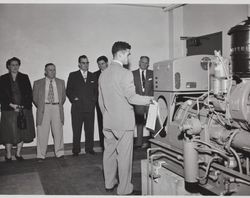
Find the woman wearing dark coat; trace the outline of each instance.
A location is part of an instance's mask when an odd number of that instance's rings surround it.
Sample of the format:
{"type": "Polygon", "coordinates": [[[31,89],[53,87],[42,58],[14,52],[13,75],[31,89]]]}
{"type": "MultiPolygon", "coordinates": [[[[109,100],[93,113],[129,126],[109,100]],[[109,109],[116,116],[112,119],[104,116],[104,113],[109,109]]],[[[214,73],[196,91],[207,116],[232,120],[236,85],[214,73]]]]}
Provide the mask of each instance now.
{"type": "Polygon", "coordinates": [[[32,142],[35,136],[35,132],[34,121],[32,111],[32,90],[30,81],[28,75],[19,72],[19,68],[22,62],[17,58],[13,57],[6,62],[6,66],[9,71],[8,73],[1,76],[0,79],[0,93],[1,111],[0,134],[0,143],[5,145],[6,153],[5,160],[9,163],[12,159],[12,146],[16,145],[17,149],[16,150],[15,157],[18,161],[22,161],[21,151],[23,143],[27,143],[32,142]],[[26,119],[26,129],[21,129],[17,127],[17,118],[19,113],[22,108],[23,112],[26,119]]]}

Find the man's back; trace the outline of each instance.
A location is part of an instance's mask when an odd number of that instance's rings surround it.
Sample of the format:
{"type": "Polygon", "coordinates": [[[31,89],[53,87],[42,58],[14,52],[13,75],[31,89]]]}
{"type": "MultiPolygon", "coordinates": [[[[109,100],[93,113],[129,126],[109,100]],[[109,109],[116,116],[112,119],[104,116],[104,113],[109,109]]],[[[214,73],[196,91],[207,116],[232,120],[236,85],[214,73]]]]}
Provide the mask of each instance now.
{"type": "Polygon", "coordinates": [[[102,95],[102,100],[104,97],[103,103],[105,108],[103,113],[104,121],[104,128],[108,128],[116,130],[133,130],[134,126],[134,120],[133,107],[129,103],[126,97],[127,93],[125,93],[129,84],[128,80],[132,73],[125,69],[117,63],[113,62],[101,75],[99,80],[100,88],[102,95]]]}

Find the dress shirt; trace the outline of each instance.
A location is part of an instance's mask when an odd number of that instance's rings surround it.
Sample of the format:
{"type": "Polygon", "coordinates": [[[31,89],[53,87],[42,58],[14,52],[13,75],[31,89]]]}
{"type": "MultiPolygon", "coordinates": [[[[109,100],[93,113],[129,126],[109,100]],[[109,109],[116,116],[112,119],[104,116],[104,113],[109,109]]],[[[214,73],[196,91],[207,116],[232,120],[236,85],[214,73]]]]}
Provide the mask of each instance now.
{"type": "Polygon", "coordinates": [[[80,69],[80,70],[85,82],[86,82],[87,78],[87,75],[88,71],[84,71],[80,69]]]}
{"type": "MultiPolygon", "coordinates": [[[[58,93],[56,84],[55,79],[52,79],[53,90],[54,96],[54,103],[58,103],[59,101],[58,97],[58,93]]],[[[45,103],[49,103],[48,99],[49,89],[50,80],[52,80],[46,77],[45,93],[45,103]]]]}
{"type": "Polygon", "coordinates": [[[142,87],[142,90],[144,93],[145,89],[143,86],[142,77],[142,71],[144,71],[144,78],[146,82],[146,74],[147,70],[145,70],[139,69],[140,75],[140,79],[142,87]]]}

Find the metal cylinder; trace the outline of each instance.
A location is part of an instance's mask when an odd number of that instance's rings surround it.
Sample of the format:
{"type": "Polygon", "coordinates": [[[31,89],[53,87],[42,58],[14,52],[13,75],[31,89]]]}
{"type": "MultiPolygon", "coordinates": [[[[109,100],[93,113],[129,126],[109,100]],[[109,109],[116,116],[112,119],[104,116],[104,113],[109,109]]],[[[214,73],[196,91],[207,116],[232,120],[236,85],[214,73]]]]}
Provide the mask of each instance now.
{"type": "Polygon", "coordinates": [[[197,143],[188,140],[184,140],[184,156],[183,154],[184,160],[184,177],[186,182],[193,183],[197,182],[198,174],[198,153],[195,148],[196,144],[197,143]]]}
{"type": "Polygon", "coordinates": [[[221,79],[221,89],[223,93],[227,93],[228,91],[228,80],[226,79],[221,79]]]}
{"type": "Polygon", "coordinates": [[[221,84],[219,79],[218,78],[214,78],[213,81],[213,91],[215,95],[216,95],[220,94],[221,90],[221,84]]]}
{"type": "Polygon", "coordinates": [[[243,131],[243,130],[238,133],[237,133],[233,139],[232,143],[232,147],[243,150],[249,152],[250,152],[250,144],[249,146],[250,138],[250,133],[247,131],[243,131]]]}
{"type": "Polygon", "coordinates": [[[234,75],[236,75],[241,78],[249,78],[250,76],[250,17],[248,17],[248,19],[244,21],[243,20],[244,24],[240,24],[235,26],[230,29],[228,33],[231,37],[231,51],[232,67],[232,71],[234,75]]]}

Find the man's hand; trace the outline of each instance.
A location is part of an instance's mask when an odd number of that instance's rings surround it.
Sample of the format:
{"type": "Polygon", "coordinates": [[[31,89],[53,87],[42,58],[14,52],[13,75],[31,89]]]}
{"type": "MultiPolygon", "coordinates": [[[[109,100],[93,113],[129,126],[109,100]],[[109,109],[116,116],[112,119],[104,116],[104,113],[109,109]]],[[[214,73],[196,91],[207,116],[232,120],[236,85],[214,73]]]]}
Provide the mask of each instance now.
{"type": "Polygon", "coordinates": [[[150,100],[151,103],[149,104],[157,104],[157,102],[158,101],[154,100],[154,98],[150,100]]]}
{"type": "Polygon", "coordinates": [[[13,108],[15,110],[13,111],[19,112],[21,108],[24,108],[22,106],[15,104],[10,103],[9,106],[13,108]]]}
{"type": "Polygon", "coordinates": [[[154,99],[154,97],[149,97],[150,101],[149,100],[149,104],[157,104],[157,103],[154,99]]]}

